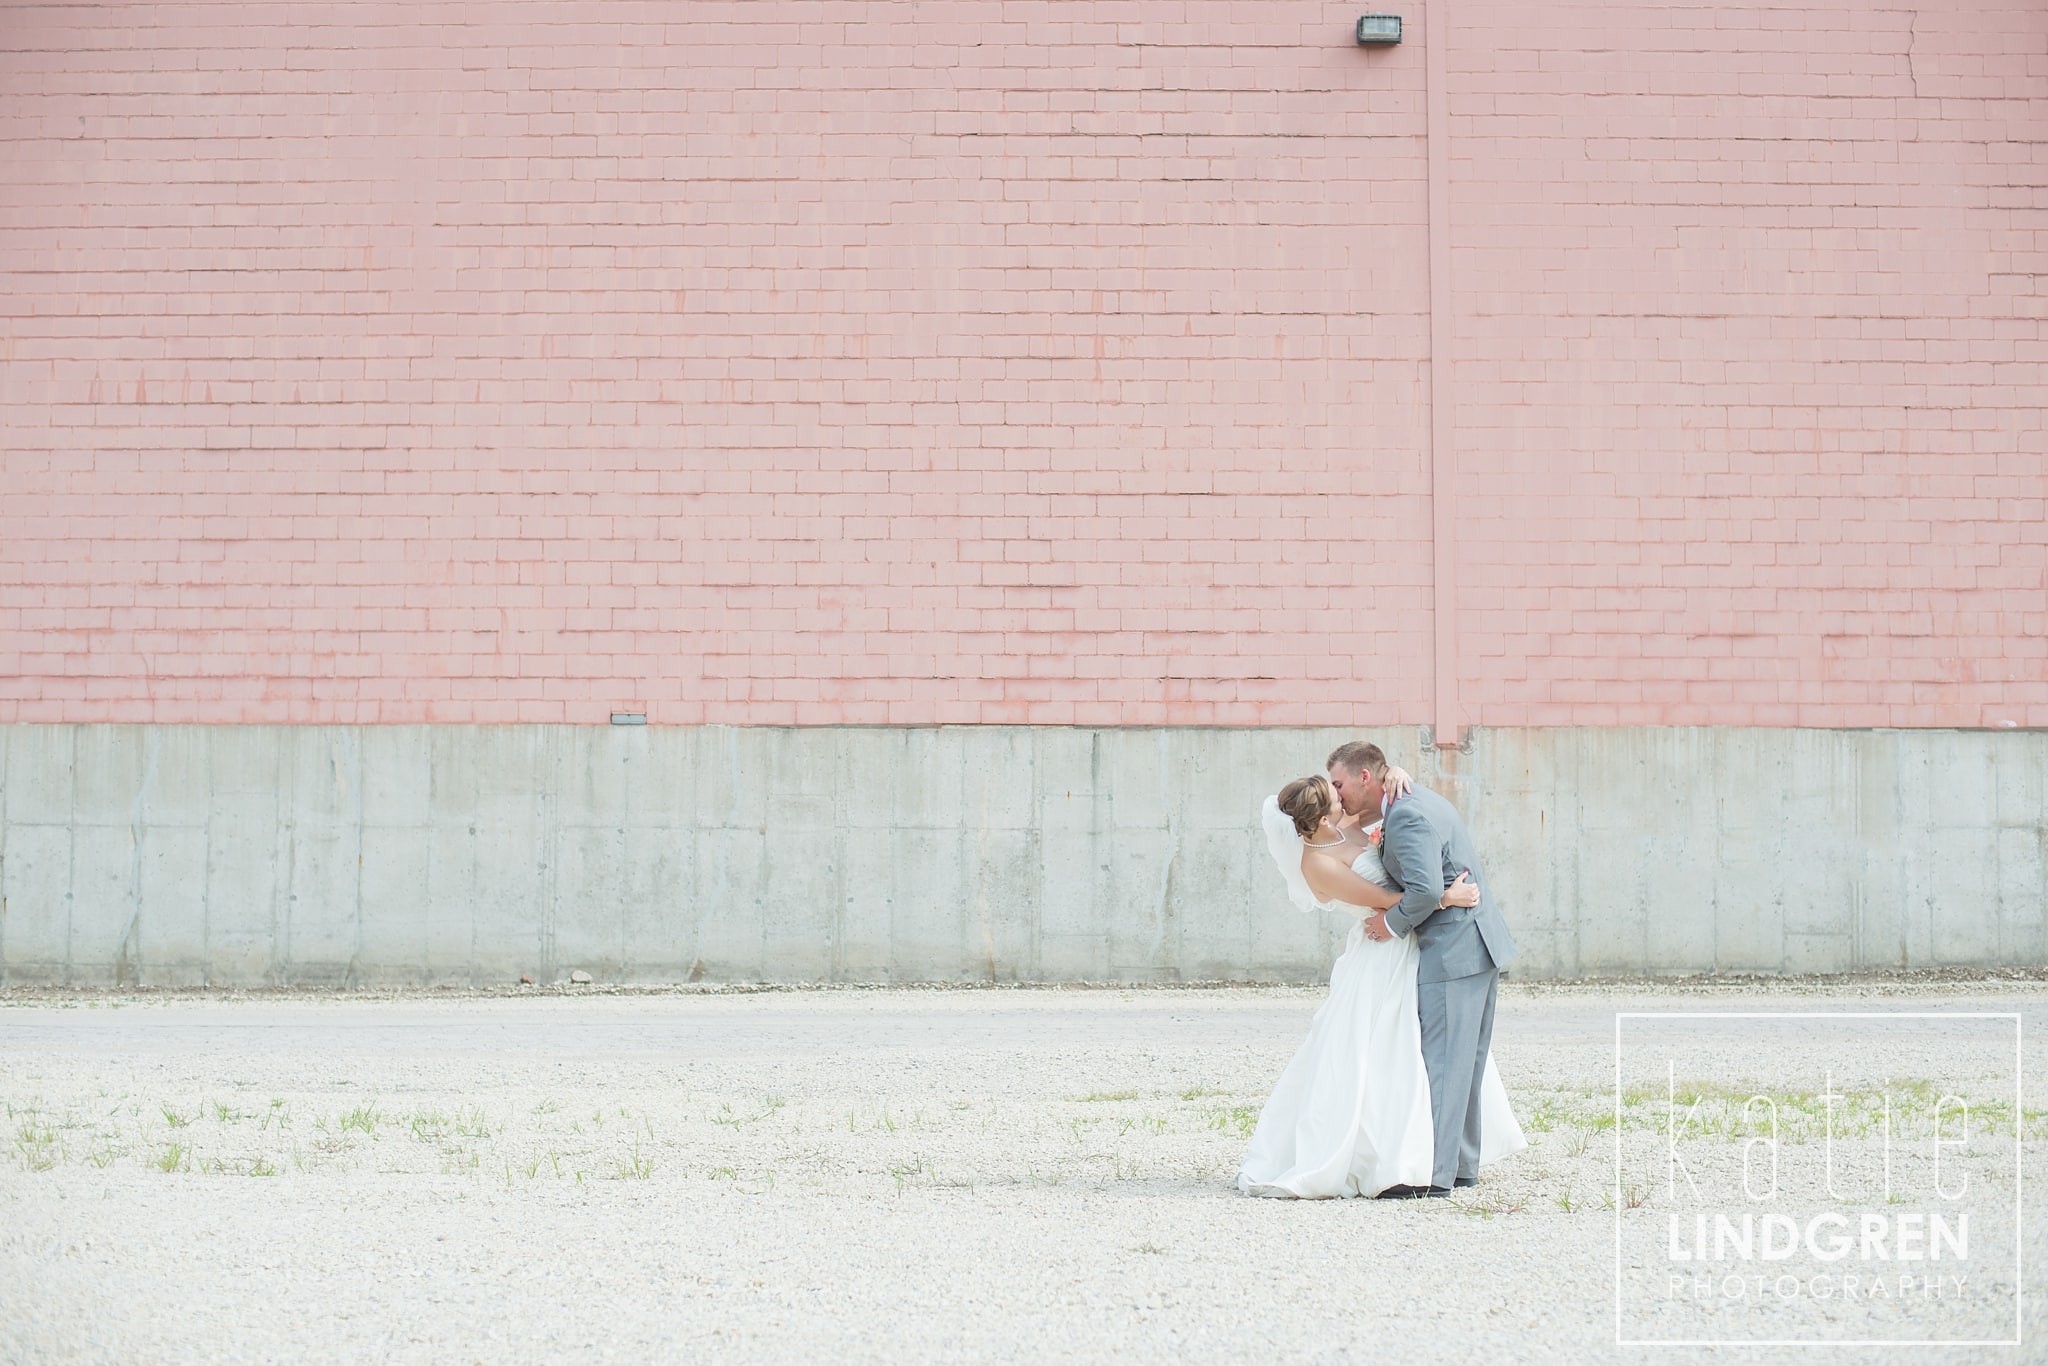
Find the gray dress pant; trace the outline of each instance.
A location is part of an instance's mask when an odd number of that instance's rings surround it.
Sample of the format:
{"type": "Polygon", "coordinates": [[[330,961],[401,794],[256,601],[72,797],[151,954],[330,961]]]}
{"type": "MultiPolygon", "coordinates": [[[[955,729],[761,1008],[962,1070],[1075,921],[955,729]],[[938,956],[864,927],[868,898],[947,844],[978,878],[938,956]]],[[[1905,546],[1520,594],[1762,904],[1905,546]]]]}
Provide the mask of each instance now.
{"type": "Polygon", "coordinates": [[[1479,1168],[1481,1107],[1480,1098],[1495,1009],[1499,971],[1492,970],[1446,981],[1418,983],[1418,1008],[1421,1030],[1421,1049],[1428,1079],[1434,1127],[1433,1185],[1449,1188],[1457,1177],[1476,1178],[1479,1168]]]}

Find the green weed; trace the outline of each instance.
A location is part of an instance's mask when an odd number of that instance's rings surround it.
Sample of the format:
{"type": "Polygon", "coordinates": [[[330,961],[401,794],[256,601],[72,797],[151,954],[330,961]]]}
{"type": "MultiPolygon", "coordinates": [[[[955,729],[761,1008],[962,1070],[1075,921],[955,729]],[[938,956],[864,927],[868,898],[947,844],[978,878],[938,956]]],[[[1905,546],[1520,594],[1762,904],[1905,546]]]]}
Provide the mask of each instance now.
{"type": "Polygon", "coordinates": [[[1258,1111],[1250,1106],[1241,1105],[1212,1111],[1207,1124],[1210,1129],[1220,1131],[1235,1139],[1249,1139],[1257,1126],[1258,1111]]]}

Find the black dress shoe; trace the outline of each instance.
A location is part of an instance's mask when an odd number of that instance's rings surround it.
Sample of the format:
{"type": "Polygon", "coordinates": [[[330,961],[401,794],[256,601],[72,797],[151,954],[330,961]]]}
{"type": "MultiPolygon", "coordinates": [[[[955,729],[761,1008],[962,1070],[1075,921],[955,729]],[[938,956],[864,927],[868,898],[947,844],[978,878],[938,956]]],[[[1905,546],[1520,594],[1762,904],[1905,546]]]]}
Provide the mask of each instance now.
{"type": "Polygon", "coordinates": [[[1475,1187],[1479,1184],[1477,1176],[1470,1177],[1460,1176],[1454,1179],[1454,1186],[1458,1188],[1468,1188],[1475,1187]]]}
{"type": "Polygon", "coordinates": [[[1421,1195],[1430,1198],[1447,1198],[1451,1193],[1450,1188],[1432,1185],[1420,1191],[1421,1195]]]}
{"type": "Polygon", "coordinates": [[[1433,1188],[1400,1184],[1385,1188],[1376,1198],[1381,1199],[1408,1199],[1423,1198],[1433,1188]]]}

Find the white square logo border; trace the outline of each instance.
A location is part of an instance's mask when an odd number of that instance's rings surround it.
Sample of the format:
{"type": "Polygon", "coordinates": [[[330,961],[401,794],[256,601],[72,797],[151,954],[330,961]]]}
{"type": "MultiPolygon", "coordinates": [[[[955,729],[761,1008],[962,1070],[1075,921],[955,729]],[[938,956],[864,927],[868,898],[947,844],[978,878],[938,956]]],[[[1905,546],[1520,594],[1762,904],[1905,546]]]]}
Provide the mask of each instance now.
{"type": "Polygon", "coordinates": [[[2022,1347],[2025,1297],[2023,1267],[2025,1232],[2023,1175],[2026,1128],[2023,1083],[2023,1025],[2020,1011],[1672,1011],[1618,1011],[1614,1020],[1614,1185],[1611,1193],[1614,1216],[1614,1284],[1615,1346],[1620,1347],[1805,1347],[1828,1348],[1905,1347],[2022,1347]],[[1622,1028],[1624,1019],[1722,1019],[1917,1019],[1999,1019],[2011,1021],[2014,1029],[2013,1053],[2015,1229],[2014,1252],[2014,1336],[2009,1339],[1689,1339],[1629,1338],[1623,1337],[1622,1144],[1622,1028]]]}

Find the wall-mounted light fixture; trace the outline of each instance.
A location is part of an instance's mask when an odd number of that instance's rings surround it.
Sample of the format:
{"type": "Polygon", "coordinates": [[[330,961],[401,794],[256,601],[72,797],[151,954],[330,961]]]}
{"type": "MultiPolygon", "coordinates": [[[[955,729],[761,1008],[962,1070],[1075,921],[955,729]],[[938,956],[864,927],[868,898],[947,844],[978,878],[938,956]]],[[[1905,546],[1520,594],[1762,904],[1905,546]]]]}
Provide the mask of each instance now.
{"type": "Polygon", "coordinates": [[[1361,45],[1399,44],[1402,40],[1402,21],[1399,15],[1369,14],[1360,17],[1357,24],[1356,40],[1361,45]]]}

